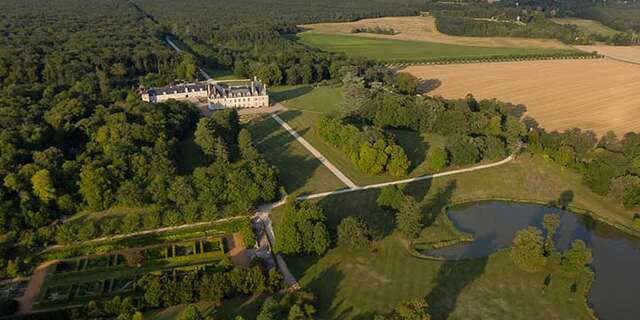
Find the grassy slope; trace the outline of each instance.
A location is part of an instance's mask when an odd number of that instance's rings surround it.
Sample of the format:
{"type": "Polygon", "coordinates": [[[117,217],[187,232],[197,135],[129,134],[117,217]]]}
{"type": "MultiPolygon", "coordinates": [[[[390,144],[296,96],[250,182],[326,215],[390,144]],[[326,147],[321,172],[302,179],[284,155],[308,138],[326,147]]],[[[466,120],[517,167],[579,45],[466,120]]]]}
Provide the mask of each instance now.
{"type": "Polygon", "coordinates": [[[422,41],[396,40],[315,33],[307,32],[298,34],[299,41],[310,46],[317,47],[327,51],[344,53],[350,56],[367,58],[382,61],[431,59],[446,58],[483,57],[511,55],[534,54],[548,54],[560,52],[571,52],[571,50],[544,49],[467,46],[422,41]]]}
{"type": "Polygon", "coordinates": [[[580,31],[586,34],[598,34],[606,36],[611,36],[619,32],[616,30],[604,25],[598,21],[586,19],[574,18],[554,18],[553,21],[559,24],[568,25],[573,25],[577,26],[580,31]]]}

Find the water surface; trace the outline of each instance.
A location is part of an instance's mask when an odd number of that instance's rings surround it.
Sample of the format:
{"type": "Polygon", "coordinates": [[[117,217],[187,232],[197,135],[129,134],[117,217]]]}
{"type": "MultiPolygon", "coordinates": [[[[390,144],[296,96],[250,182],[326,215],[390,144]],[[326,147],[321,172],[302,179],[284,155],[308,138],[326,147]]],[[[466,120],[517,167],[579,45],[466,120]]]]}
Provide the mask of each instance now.
{"type": "Polygon", "coordinates": [[[494,201],[470,204],[453,208],[447,214],[459,230],[475,235],[475,241],[432,251],[429,254],[451,258],[474,258],[487,256],[499,249],[507,247],[511,244],[516,232],[529,226],[535,226],[541,229],[543,216],[547,213],[558,213],[561,218],[561,224],[554,237],[556,247],[563,251],[569,248],[574,239],[581,239],[592,249],[593,255],[592,267],[595,272],[595,278],[587,301],[600,319],[610,320],[615,319],[640,319],[640,239],[626,234],[610,226],[594,221],[588,217],[561,210],[540,205],[494,201]]]}

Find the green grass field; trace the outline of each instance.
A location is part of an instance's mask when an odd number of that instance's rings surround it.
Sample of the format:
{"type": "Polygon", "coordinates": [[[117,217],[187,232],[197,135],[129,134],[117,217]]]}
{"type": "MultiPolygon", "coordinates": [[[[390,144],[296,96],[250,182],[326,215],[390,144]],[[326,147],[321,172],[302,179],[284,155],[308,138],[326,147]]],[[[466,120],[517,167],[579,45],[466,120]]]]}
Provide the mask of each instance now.
{"type": "Polygon", "coordinates": [[[558,24],[569,25],[573,25],[577,26],[580,31],[586,34],[598,34],[606,36],[611,36],[619,32],[618,31],[609,27],[604,25],[598,21],[586,19],[576,18],[555,18],[551,20],[558,24]]]}
{"type": "Polygon", "coordinates": [[[314,193],[339,189],[345,187],[336,177],[274,120],[270,117],[266,117],[253,120],[248,126],[251,133],[258,148],[267,159],[277,170],[278,181],[285,189],[289,193],[314,193]]]}
{"type": "Polygon", "coordinates": [[[571,50],[524,48],[492,47],[467,46],[420,41],[397,40],[326,34],[308,32],[304,32],[297,35],[298,39],[301,43],[331,52],[345,53],[347,56],[365,58],[389,62],[404,60],[411,60],[416,61],[430,59],[455,58],[476,58],[513,55],[569,53],[573,51],[571,50]]]}

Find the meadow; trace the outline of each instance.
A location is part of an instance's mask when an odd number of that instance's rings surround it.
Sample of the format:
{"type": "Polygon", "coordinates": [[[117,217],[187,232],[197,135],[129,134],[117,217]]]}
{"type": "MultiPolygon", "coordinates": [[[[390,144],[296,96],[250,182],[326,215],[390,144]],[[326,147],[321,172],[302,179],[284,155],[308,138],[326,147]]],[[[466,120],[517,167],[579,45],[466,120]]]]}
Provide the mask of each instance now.
{"type": "Polygon", "coordinates": [[[409,67],[403,70],[422,79],[436,81],[439,85],[427,94],[449,98],[461,98],[470,93],[477,99],[496,99],[526,106],[527,114],[534,118],[543,127],[549,130],[562,130],[575,127],[595,131],[599,136],[611,130],[621,137],[627,132],[640,130],[640,93],[636,85],[640,80],[640,66],[607,59],[581,60],[531,61],[527,62],[417,66],[409,67]]]}
{"type": "Polygon", "coordinates": [[[573,54],[578,51],[570,49],[551,49],[524,47],[506,47],[472,46],[412,40],[403,40],[387,39],[335,34],[326,34],[310,32],[298,33],[297,38],[299,42],[331,52],[345,53],[347,56],[371,59],[384,62],[429,61],[435,61],[441,59],[476,59],[496,57],[535,55],[573,54]]]}

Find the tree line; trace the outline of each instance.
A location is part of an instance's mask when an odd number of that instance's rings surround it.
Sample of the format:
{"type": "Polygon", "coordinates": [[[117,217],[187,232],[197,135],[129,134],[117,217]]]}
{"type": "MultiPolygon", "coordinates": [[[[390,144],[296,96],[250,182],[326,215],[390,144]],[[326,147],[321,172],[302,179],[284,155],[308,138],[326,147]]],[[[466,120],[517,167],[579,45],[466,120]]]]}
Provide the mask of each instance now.
{"type": "Polygon", "coordinates": [[[608,132],[599,139],[594,132],[577,129],[570,129],[563,132],[549,132],[534,125],[528,137],[529,150],[552,160],[562,166],[574,169],[582,175],[584,183],[595,193],[615,199],[627,208],[636,208],[640,206],[640,135],[632,132],[626,134],[620,139],[612,132],[608,132]]]}

